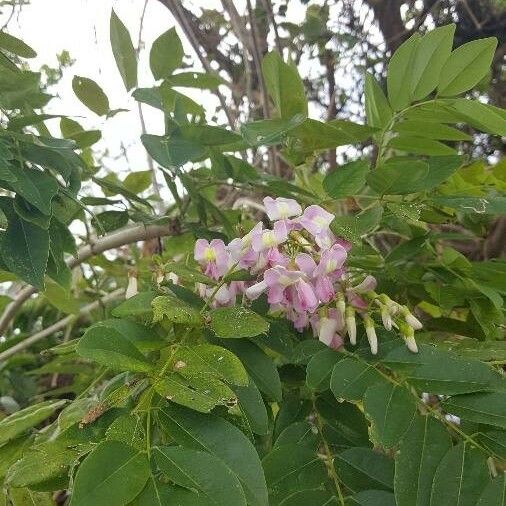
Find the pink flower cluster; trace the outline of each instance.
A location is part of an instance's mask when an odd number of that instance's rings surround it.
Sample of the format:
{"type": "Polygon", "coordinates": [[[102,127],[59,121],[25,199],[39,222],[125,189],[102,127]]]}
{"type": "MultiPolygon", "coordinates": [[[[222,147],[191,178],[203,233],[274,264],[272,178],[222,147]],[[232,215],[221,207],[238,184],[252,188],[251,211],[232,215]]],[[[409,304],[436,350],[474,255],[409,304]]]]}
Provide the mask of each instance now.
{"type": "Polygon", "coordinates": [[[347,241],[335,237],[330,228],[334,216],[317,205],[310,205],[304,209],[293,199],[265,197],[264,202],[266,214],[273,223],[272,228],[264,228],[261,221],[243,238],[235,238],[227,246],[222,240],[216,239],[209,241],[202,239],[196,240],[194,256],[205,275],[219,282],[218,288],[198,283],[199,294],[213,306],[234,305],[239,295],[246,299],[253,300],[265,293],[272,314],[287,317],[300,332],[309,327],[318,339],[333,349],[341,348],[347,335],[351,344],[356,344],[357,330],[356,313],[362,318],[372,354],[377,354],[378,344],[373,316],[378,315],[386,329],[397,327],[410,350],[416,352],[417,348],[413,330],[421,328],[421,324],[407,309],[383,294],[375,293],[376,281],[373,276],[347,269],[345,265],[350,245],[347,241]],[[239,281],[223,282],[223,277],[241,269],[246,270],[257,278],[250,282],[239,281]]]}

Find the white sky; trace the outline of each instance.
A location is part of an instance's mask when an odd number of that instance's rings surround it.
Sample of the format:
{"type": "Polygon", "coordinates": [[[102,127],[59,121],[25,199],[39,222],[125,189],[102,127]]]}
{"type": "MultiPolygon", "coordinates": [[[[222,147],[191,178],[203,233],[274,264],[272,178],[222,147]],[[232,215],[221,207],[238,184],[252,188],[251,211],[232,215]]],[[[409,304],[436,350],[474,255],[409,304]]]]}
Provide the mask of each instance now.
{"type": "MultiPolygon", "coordinates": [[[[50,102],[45,111],[50,113],[63,114],[73,117],[87,129],[97,128],[102,130],[103,140],[94,147],[109,149],[110,155],[104,161],[107,167],[121,173],[147,169],[145,151],[140,141],[141,128],[136,103],[126,91],[115,63],[109,40],[109,19],[112,6],[129,31],[135,48],[137,44],[141,15],[145,0],[32,0],[29,4],[23,6],[9,22],[7,31],[23,40],[37,51],[37,57],[28,61],[31,69],[37,72],[44,63],[57,68],[56,55],[66,48],[75,62],[64,74],[63,78],[50,92],[59,96],[50,102]],[[108,120],[98,117],[79,102],[73,93],[71,83],[74,75],[81,75],[95,80],[108,96],[111,109],[120,108],[130,109],[128,113],[121,113],[108,120]],[[128,148],[128,164],[121,156],[121,143],[128,148]]],[[[153,41],[164,32],[176,24],[169,10],[156,0],[149,0],[144,19],[142,37],[144,48],[141,52],[138,68],[139,87],[152,87],[155,83],[149,69],[149,50],[153,41]]],[[[148,133],[163,134],[163,121],[161,112],[144,104],[143,109],[148,133]]],[[[197,102],[203,103],[208,111],[213,112],[218,102],[215,97],[206,92],[182,89],[184,93],[194,96],[197,102]]],[[[196,68],[200,69],[199,61],[177,26],[178,32],[184,44],[188,62],[193,61],[196,68]]],[[[297,0],[290,5],[291,16],[296,22],[302,20],[305,11],[297,0]]],[[[208,9],[220,9],[220,0],[199,0],[192,2],[194,6],[204,6],[208,9]]],[[[53,134],[59,136],[58,119],[46,122],[53,134]]],[[[0,18],[0,27],[7,19],[11,9],[5,6],[0,18]]],[[[239,10],[245,1],[241,0],[236,3],[239,10]]]]}

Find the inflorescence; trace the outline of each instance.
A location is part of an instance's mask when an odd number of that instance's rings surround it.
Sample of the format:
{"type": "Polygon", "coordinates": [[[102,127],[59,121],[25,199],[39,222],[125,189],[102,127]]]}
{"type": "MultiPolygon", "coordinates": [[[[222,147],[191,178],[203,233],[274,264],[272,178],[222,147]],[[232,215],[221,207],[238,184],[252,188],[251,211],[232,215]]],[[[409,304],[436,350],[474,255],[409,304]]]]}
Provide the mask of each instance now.
{"type": "Polygon", "coordinates": [[[195,246],[194,257],[205,274],[218,282],[218,288],[199,283],[198,290],[201,296],[208,299],[213,295],[211,305],[215,307],[235,304],[238,294],[252,300],[265,293],[273,315],[287,317],[299,332],[311,327],[314,336],[334,350],[343,346],[346,335],[352,345],[356,345],[357,331],[357,313],[363,322],[371,352],[376,355],[378,347],[374,318],[379,316],[385,329],[397,328],[411,351],[418,352],[413,331],[422,328],[420,321],[404,306],[392,300],[385,294],[376,294],[376,278],[345,266],[351,244],[335,236],[329,227],[334,216],[317,205],[310,205],[303,210],[294,199],[265,197],[264,204],[267,216],[273,223],[272,229],[265,229],[261,221],[242,238],[235,238],[227,245],[220,239],[211,240],[197,239],[195,246]],[[224,282],[224,277],[239,269],[246,270],[255,277],[254,281],[236,281],[224,282]]]}

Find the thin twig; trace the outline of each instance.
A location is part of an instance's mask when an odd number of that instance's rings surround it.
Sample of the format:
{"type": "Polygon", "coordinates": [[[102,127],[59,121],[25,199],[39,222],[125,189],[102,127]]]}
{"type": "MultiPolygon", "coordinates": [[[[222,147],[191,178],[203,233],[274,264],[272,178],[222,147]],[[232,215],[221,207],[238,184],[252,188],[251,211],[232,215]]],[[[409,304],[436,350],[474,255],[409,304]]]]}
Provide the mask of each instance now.
{"type": "MultiPolygon", "coordinates": [[[[178,230],[178,225],[173,220],[169,223],[164,225],[149,225],[139,224],[104,236],[80,248],[76,257],[73,257],[67,261],[67,265],[71,269],[83,263],[91,257],[102,253],[105,251],[136,242],[141,241],[145,241],[153,238],[176,234],[178,230]]],[[[30,285],[25,285],[18,293],[12,302],[7,305],[0,318],[0,335],[4,332],[22,304],[34,294],[37,293],[37,289],[30,285]]]]}
{"type": "Polygon", "coordinates": [[[49,336],[73,323],[75,319],[86,315],[92,311],[98,308],[103,304],[117,299],[124,293],[124,289],[120,288],[85,306],[80,310],[78,315],[70,315],[62,319],[49,327],[34,334],[1,353],[0,354],[0,363],[5,360],[35,343],[49,336]]]}
{"type": "MultiPolygon", "coordinates": [[[[211,73],[213,72],[211,65],[203,53],[203,49],[200,45],[196,36],[190,24],[186,18],[184,13],[181,8],[179,0],[159,0],[169,8],[176,20],[183,30],[194,51],[197,55],[206,72],[211,73]]],[[[233,115],[226,103],[225,98],[218,88],[217,88],[215,92],[220,102],[222,108],[227,118],[230,127],[234,130],[234,120],[233,115]]]]}
{"type": "Polygon", "coordinates": [[[261,0],[267,13],[268,18],[271,25],[273,29],[275,39],[275,43],[277,51],[283,56],[283,50],[281,42],[279,35],[278,28],[275,18],[271,2],[270,0],[261,0]]]}
{"type": "MultiPolygon", "coordinates": [[[[159,184],[156,177],[156,172],[153,160],[150,154],[146,150],[146,156],[148,167],[151,173],[152,184],[155,194],[158,198],[158,207],[161,203],[161,193],[159,184]]],[[[142,46],[142,35],[147,5],[149,0],[145,0],[140,19],[136,52],[136,58],[138,62],[142,46]]],[[[145,135],[147,131],[142,107],[142,103],[138,101],[137,104],[138,113],[140,121],[142,134],[145,135]]]]}

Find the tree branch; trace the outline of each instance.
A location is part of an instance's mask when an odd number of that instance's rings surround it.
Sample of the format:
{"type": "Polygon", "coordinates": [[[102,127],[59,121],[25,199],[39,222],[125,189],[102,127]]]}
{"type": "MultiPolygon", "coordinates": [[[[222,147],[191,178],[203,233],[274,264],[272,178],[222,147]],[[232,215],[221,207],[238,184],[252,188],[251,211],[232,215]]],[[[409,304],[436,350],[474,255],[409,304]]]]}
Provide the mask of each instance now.
{"type": "MultiPolygon", "coordinates": [[[[202,49],[206,49],[204,45],[200,43],[199,39],[195,33],[189,19],[188,13],[179,0],[159,0],[162,4],[168,8],[184,32],[194,51],[197,55],[206,72],[213,72],[210,63],[204,55],[202,49]]],[[[222,108],[227,118],[230,127],[233,129],[235,128],[234,116],[227,105],[225,98],[218,88],[215,92],[220,102],[222,108]]]]}
{"type": "MultiPolygon", "coordinates": [[[[179,232],[179,224],[178,220],[173,220],[169,223],[164,225],[149,225],[139,224],[104,236],[89,244],[85,245],[79,249],[76,257],[70,258],[67,262],[68,267],[72,269],[81,264],[91,257],[102,253],[105,251],[136,242],[141,241],[145,241],[153,238],[171,235],[177,235],[179,232]]],[[[18,310],[27,299],[37,292],[36,288],[30,285],[26,285],[18,293],[12,302],[8,304],[0,318],[0,334],[3,334],[6,329],[18,310]]]]}
{"type": "Polygon", "coordinates": [[[75,319],[86,315],[92,311],[98,308],[103,304],[117,299],[124,294],[124,289],[120,288],[85,306],[80,310],[78,315],[69,315],[49,327],[38,332],[9,348],[0,354],[0,363],[14,355],[18,352],[23,350],[29,347],[33,344],[53,334],[58,331],[63,329],[75,319]]]}

